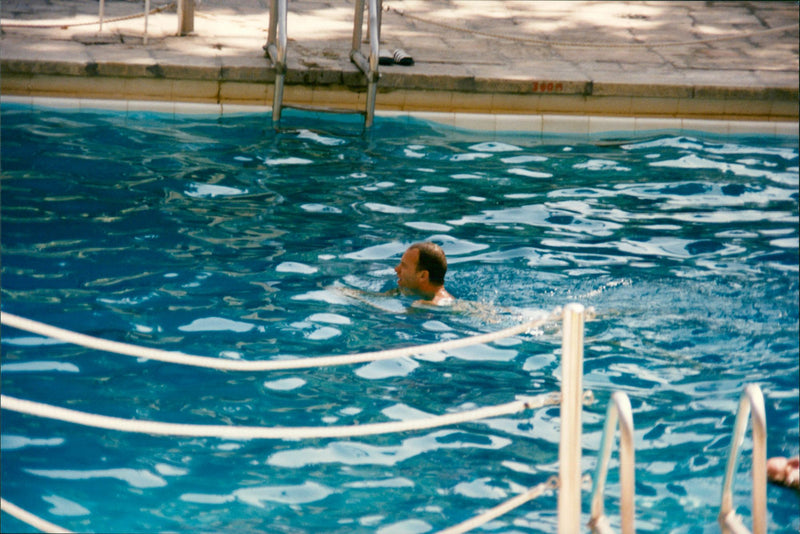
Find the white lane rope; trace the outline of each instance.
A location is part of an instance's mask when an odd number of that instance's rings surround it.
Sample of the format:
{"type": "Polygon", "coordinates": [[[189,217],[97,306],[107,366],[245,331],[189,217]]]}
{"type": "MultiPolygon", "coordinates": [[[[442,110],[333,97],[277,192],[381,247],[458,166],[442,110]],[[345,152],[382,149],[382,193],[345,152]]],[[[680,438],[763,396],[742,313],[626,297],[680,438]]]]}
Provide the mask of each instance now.
{"type": "Polygon", "coordinates": [[[98,428],[127,432],[168,436],[209,437],[238,440],[259,439],[286,440],[340,438],[404,432],[451,425],[512,414],[549,405],[560,404],[560,394],[551,393],[503,404],[415,420],[343,426],[297,427],[258,427],[214,425],[181,424],[119,418],[88,413],[21,399],[0,394],[0,408],[20,413],[98,428]]]}
{"type": "Polygon", "coordinates": [[[179,352],[150,348],[98,338],[63,329],[4,312],[0,312],[0,322],[4,325],[84,347],[129,356],[177,364],[222,370],[241,371],[271,371],[347,365],[381,360],[385,360],[456,349],[472,345],[486,343],[530,331],[561,317],[562,309],[558,308],[547,317],[526,322],[495,332],[425,345],[361,353],[357,354],[257,361],[229,360],[212,357],[192,355],[179,352]]]}
{"type": "Polygon", "coordinates": [[[16,518],[40,531],[48,533],[55,533],[72,534],[72,531],[66,529],[45,520],[13,504],[0,497],[0,509],[16,518]]]}
{"type": "Polygon", "coordinates": [[[437,534],[462,534],[481,526],[532,500],[537,498],[547,492],[558,488],[558,477],[554,475],[550,477],[547,481],[539,484],[520,494],[481,514],[454,526],[442,530],[437,534]]]}

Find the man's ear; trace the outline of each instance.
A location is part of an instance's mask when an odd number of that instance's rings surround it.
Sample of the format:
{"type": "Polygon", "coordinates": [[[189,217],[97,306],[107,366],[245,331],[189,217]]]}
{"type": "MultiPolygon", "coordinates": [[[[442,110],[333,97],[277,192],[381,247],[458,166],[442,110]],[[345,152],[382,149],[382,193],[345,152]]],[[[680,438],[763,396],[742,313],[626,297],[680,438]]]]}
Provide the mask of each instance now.
{"type": "Polygon", "coordinates": [[[427,283],[429,280],[429,271],[427,270],[421,270],[419,271],[418,272],[418,276],[419,280],[423,283],[427,283]]]}

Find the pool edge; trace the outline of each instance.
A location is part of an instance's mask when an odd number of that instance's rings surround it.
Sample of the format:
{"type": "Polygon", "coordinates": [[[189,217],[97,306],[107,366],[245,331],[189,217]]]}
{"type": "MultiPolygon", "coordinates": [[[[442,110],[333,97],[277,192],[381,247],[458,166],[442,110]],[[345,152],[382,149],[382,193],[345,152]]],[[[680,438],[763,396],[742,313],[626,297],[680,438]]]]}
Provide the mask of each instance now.
{"type": "MultiPolygon", "coordinates": [[[[649,117],[544,113],[517,114],[428,111],[402,111],[377,109],[376,117],[403,119],[417,119],[455,128],[498,133],[515,132],[543,135],[576,135],[589,136],[616,133],[625,134],[664,131],[687,133],[699,131],[721,135],[756,135],[800,137],[800,123],[790,120],[713,119],[674,117],[649,117]]],[[[10,95],[2,94],[0,98],[0,103],[65,109],[78,111],[93,109],[119,111],[128,113],[146,111],[177,115],[189,114],[222,116],[227,115],[260,113],[271,114],[271,106],[265,105],[144,100],[126,100],[10,95]]]]}

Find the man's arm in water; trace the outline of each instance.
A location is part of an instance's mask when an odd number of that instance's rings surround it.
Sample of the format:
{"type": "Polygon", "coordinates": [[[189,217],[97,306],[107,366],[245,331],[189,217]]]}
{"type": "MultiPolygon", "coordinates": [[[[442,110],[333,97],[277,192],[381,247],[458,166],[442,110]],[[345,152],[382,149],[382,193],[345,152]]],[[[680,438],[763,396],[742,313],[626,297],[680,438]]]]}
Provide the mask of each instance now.
{"type": "Polygon", "coordinates": [[[346,286],[333,286],[330,288],[346,296],[355,298],[364,297],[389,297],[402,295],[399,288],[395,288],[382,292],[374,292],[346,286]]]}

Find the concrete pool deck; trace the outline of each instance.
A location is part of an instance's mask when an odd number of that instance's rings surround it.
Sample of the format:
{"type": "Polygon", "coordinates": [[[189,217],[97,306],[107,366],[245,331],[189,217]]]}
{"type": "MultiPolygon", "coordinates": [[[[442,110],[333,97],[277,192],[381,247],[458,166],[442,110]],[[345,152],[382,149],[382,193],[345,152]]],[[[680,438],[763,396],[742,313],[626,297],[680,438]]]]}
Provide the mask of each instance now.
{"type": "MultiPolygon", "coordinates": [[[[505,127],[529,129],[533,119],[541,126],[550,115],[587,124],[591,116],[619,122],[620,130],[667,124],[665,120],[745,122],[750,129],[798,134],[798,4],[794,2],[555,2],[451,0],[383,0],[381,47],[391,51],[401,48],[414,58],[414,66],[381,66],[376,110],[388,113],[438,112],[455,124],[468,113],[484,123],[504,116],[505,127]]],[[[147,38],[143,40],[144,16],[112,22],[117,17],[144,14],[144,1],[106,1],[104,29],[90,23],[98,19],[98,0],[4,0],[1,8],[0,64],[2,97],[34,101],[38,98],[150,102],[153,108],[178,103],[212,104],[221,110],[242,106],[271,107],[276,72],[263,50],[267,37],[269,0],[203,0],[196,5],[194,33],[177,37],[178,21],[174,6],[149,16],[147,38]]],[[[289,0],[288,31],[289,35],[285,103],[363,110],[366,98],[366,79],[349,59],[353,30],[354,0],[289,0]]],[[[153,9],[167,2],[152,1],[153,9]]]]}

